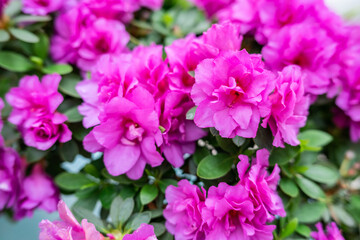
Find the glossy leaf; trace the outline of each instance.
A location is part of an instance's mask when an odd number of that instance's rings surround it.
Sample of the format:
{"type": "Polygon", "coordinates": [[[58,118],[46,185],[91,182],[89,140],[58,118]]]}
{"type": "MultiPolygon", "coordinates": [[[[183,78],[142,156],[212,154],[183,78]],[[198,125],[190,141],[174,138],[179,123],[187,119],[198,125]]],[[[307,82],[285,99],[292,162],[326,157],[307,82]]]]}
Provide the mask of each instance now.
{"type": "Polygon", "coordinates": [[[199,163],[197,171],[197,175],[202,178],[205,179],[216,179],[221,177],[225,175],[230,171],[232,166],[233,166],[233,158],[226,154],[221,153],[215,156],[211,155],[210,155],[206,157],[199,163]]]}
{"type": "Polygon", "coordinates": [[[55,177],[55,183],[62,189],[69,191],[74,191],[79,189],[87,185],[95,183],[89,179],[83,174],[79,173],[75,174],[76,173],[71,173],[63,172],[55,177]]]}
{"type": "Polygon", "coordinates": [[[304,223],[313,223],[319,221],[319,220],[325,211],[326,209],[326,204],[321,202],[314,202],[312,203],[306,203],[299,206],[297,208],[294,215],[298,220],[299,222],[304,223]]]}
{"type": "Polygon", "coordinates": [[[295,231],[298,225],[298,220],[299,219],[295,218],[288,222],[288,223],[285,227],[285,228],[281,230],[280,237],[282,239],[283,239],[292,235],[295,231]]]}
{"type": "Polygon", "coordinates": [[[13,52],[5,51],[0,51],[0,67],[1,67],[7,70],[15,72],[25,72],[30,70],[34,68],[34,66],[30,60],[19,54],[13,52]]]}
{"type": "Polygon", "coordinates": [[[197,107],[196,106],[192,108],[186,113],[186,119],[189,120],[193,120],[194,118],[197,107]]]}
{"type": "Polygon", "coordinates": [[[31,32],[28,31],[24,29],[12,28],[10,28],[9,31],[15,38],[24,42],[31,43],[35,43],[39,42],[39,37],[31,32]]]}
{"type": "Polygon", "coordinates": [[[10,39],[10,35],[6,30],[2,29],[0,29],[0,42],[6,42],[10,39]]]}
{"type": "Polygon", "coordinates": [[[162,181],[161,179],[159,183],[159,187],[161,191],[161,192],[165,193],[166,188],[171,185],[176,186],[177,186],[177,181],[174,179],[162,179],[162,181]]]}
{"type": "Polygon", "coordinates": [[[66,94],[72,97],[79,98],[80,98],[80,96],[77,92],[75,88],[76,86],[80,81],[81,80],[73,77],[74,76],[71,76],[67,77],[63,77],[61,81],[59,86],[59,90],[65,94],[66,94]]]}
{"type": "Polygon", "coordinates": [[[298,196],[299,192],[299,190],[296,184],[290,179],[282,178],[280,181],[280,185],[279,183],[280,188],[283,192],[291,197],[295,197],[298,196]]]}
{"type": "Polygon", "coordinates": [[[116,227],[120,225],[118,224],[123,224],[128,220],[132,213],[134,209],[134,205],[135,205],[134,201],[132,198],[128,198],[124,200],[122,197],[118,196],[112,201],[110,209],[110,216],[112,220],[112,221],[116,227]]]}
{"type": "Polygon", "coordinates": [[[78,106],[74,106],[76,107],[73,107],[64,112],[64,113],[68,118],[67,122],[71,123],[80,122],[83,120],[83,116],[79,113],[78,108],[78,106]]]}
{"type": "Polygon", "coordinates": [[[42,70],[45,74],[48,74],[57,73],[61,75],[65,75],[71,73],[73,70],[72,66],[67,64],[55,64],[57,65],[52,65],[44,67],[42,70]]]}
{"type": "Polygon", "coordinates": [[[302,174],[305,176],[314,181],[322,183],[331,185],[335,184],[338,180],[339,178],[339,174],[338,170],[335,169],[327,166],[321,165],[312,165],[302,174]]]}
{"type": "Polygon", "coordinates": [[[300,176],[297,176],[296,178],[296,182],[300,189],[308,196],[314,199],[316,199],[325,198],[325,194],[324,192],[317,184],[310,180],[300,176]]]}
{"type": "Polygon", "coordinates": [[[142,204],[145,205],[153,201],[157,196],[159,191],[158,188],[154,185],[146,184],[148,185],[143,186],[140,192],[140,199],[142,204]]]}

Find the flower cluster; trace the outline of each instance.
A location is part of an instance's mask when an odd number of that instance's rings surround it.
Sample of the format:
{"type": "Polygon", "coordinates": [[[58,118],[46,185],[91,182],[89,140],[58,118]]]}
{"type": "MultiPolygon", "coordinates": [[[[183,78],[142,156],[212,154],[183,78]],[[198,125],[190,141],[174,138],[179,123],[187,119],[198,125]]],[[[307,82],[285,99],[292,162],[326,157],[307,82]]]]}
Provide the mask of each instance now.
{"type": "Polygon", "coordinates": [[[53,74],[51,75],[46,75],[42,78],[41,83],[37,76],[26,76],[21,79],[18,87],[12,88],[6,96],[6,101],[14,108],[10,115],[8,121],[16,125],[22,134],[26,145],[42,150],[46,150],[53,146],[57,140],[63,143],[71,140],[72,133],[64,122],[68,119],[66,116],[60,113],[56,112],[56,110],[63,100],[63,96],[57,90],[59,84],[61,80],[61,76],[57,74],[53,74]]]}
{"type": "Polygon", "coordinates": [[[324,232],[323,228],[321,223],[317,223],[316,226],[318,232],[312,232],[310,236],[316,240],[345,240],[340,231],[334,222],[331,222],[327,227],[327,233],[324,232]]]}
{"type": "MultiPolygon", "coordinates": [[[[274,0],[270,1],[264,0],[224,0],[215,2],[207,0],[193,0],[192,2],[207,13],[208,17],[215,17],[221,22],[229,21],[238,24],[240,33],[253,35],[260,44],[264,45],[262,52],[266,65],[272,70],[282,71],[286,67],[290,65],[298,65],[303,73],[304,91],[312,95],[312,101],[317,95],[326,94],[329,98],[338,95],[336,103],[350,119],[347,124],[350,128],[351,140],[356,141],[360,139],[360,120],[357,113],[359,106],[359,99],[358,92],[359,86],[358,74],[360,67],[358,59],[359,53],[358,41],[359,37],[359,27],[346,24],[339,16],[329,10],[322,0],[297,0],[293,1],[281,0],[274,0]],[[302,34],[305,30],[309,34],[302,34]]],[[[275,146],[282,146],[281,140],[275,146]]],[[[294,125],[303,125],[301,122],[294,125]]],[[[291,142],[296,143],[294,138],[291,142]]]]}
{"type": "Polygon", "coordinates": [[[164,212],[164,216],[166,219],[166,226],[169,232],[175,235],[175,239],[273,239],[272,232],[276,226],[266,224],[274,220],[275,215],[284,217],[286,214],[281,200],[276,191],[277,185],[280,179],[279,173],[280,169],[276,165],[271,175],[267,171],[269,152],[263,149],[258,151],[256,157],[252,160],[252,164],[249,170],[249,160],[247,156],[243,155],[239,156],[240,161],[237,167],[240,180],[234,187],[222,182],[217,187],[213,186],[208,190],[207,197],[205,190],[190,184],[186,179],[179,182],[178,187],[171,186],[166,189],[166,197],[168,204],[164,212]]]}
{"type": "MultiPolygon", "coordinates": [[[[40,231],[39,240],[58,239],[86,240],[104,240],[105,238],[100,232],[96,230],[94,224],[89,223],[87,219],[83,219],[80,225],[70,210],[64,202],[60,200],[57,205],[59,216],[61,220],[56,221],[42,220],[39,225],[40,231]]],[[[138,229],[131,234],[124,235],[123,240],[157,240],[157,239],[154,233],[154,227],[146,224],[142,224],[138,229]]],[[[114,239],[112,235],[108,234],[109,238],[105,239],[114,239]]]]}
{"type": "Polygon", "coordinates": [[[129,1],[125,0],[118,1],[112,0],[103,1],[91,0],[81,0],[70,6],[58,16],[55,23],[55,27],[57,34],[52,38],[51,51],[52,56],[55,61],[59,62],[76,64],[81,69],[85,71],[91,71],[100,57],[106,55],[118,55],[123,52],[128,52],[127,44],[130,39],[129,35],[126,31],[123,23],[131,20],[132,14],[142,6],[148,7],[154,9],[161,7],[163,0],[148,1],[150,0],[133,0],[129,1]]]}

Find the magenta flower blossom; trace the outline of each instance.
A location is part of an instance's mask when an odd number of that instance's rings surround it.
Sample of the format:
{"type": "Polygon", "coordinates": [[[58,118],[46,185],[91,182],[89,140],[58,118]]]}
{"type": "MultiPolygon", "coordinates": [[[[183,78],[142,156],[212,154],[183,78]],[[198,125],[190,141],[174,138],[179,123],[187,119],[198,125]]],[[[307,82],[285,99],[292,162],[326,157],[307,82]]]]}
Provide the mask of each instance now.
{"type": "Polygon", "coordinates": [[[334,222],[333,222],[328,225],[327,226],[326,231],[327,229],[327,233],[324,232],[323,228],[321,223],[320,222],[315,225],[318,231],[319,232],[313,232],[311,233],[311,237],[315,239],[313,240],[345,240],[340,231],[334,222]]]}
{"type": "Polygon", "coordinates": [[[61,142],[66,142],[71,140],[72,133],[64,123],[68,118],[64,115],[56,112],[56,110],[63,100],[62,96],[57,90],[61,77],[57,74],[43,76],[41,83],[37,76],[26,76],[20,80],[19,87],[12,88],[6,96],[7,102],[14,108],[8,120],[13,124],[17,125],[23,136],[25,144],[36,148],[40,150],[47,150],[58,140],[61,142]]]}
{"type": "Polygon", "coordinates": [[[225,8],[229,7],[230,4],[236,1],[237,0],[221,0],[217,1],[209,0],[191,0],[189,1],[195,4],[195,5],[205,12],[208,17],[211,17],[220,10],[225,8]]]}
{"type": "Polygon", "coordinates": [[[21,193],[16,205],[15,212],[15,218],[20,219],[24,217],[31,217],[35,209],[38,208],[42,209],[50,213],[56,210],[56,205],[59,200],[59,191],[55,185],[53,181],[45,172],[40,164],[38,164],[33,167],[31,174],[23,179],[21,193]]]}
{"type": "Polygon", "coordinates": [[[79,224],[71,212],[62,200],[58,204],[58,210],[61,220],[52,222],[48,220],[42,220],[39,225],[40,231],[39,240],[58,239],[86,240],[104,240],[104,237],[96,230],[94,224],[90,223],[85,219],[82,220],[81,225],[79,224]]]}
{"type": "Polygon", "coordinates": [[[280,179],[280,169],[276,164],[273,171],[270,175],[266,169],[268,167],[269,163],[268,164],[269,153],[266,149],[262,149],[257,151],[256,156],[252,161],[252,165],[247,173],[249,165],[249,158],[245,155],[240,155],[239,157],[240,161],[237,166],[239,176],[240,180],[239,184],[245,187],[248,191],[254,205],[255,211],[261,222],[271,222],[276,217],[273,215],[278,215],[282,217],[286,216],[282,201],[278,194],[276,190],[280,179]]]}
{"type": "Polygon", "coordinates": [[[14,207],[18,198],[20,193],[21,183],[22,169],[21,160],[17,152],[11,148],[8,148],[1,145],[0,148],[0,211],[5,210],[3,209],[14,207]]]}
{"type": "Polygon", "coordinates": [[[18,87],[12,88],[6,95],[6,99],[9,104],[14,108],[8,119],[10,122],[20,127],[24,122],[30,118],[35,118],[44,116],[50,114],[54,113],[63,100],[62,95],[58,91],[58,86],[61,80],[61,76],[57,74],[52,74],[50,75],[46,75],[42,78],[41,83],[37,76],[26,76],[21,79],[18,87]]]}
{"type": "Polygon", "coordinates": [[[207,132],[204,131],[196,126],[193,121],[186,120],[186,115],[187,111],[194,106],[188,94],[181,91],[169,91],[165,94],[157,101],[157,110],[160,117],[160,125],[165,129],[162,134],[164,141],[160,148],[169,162],[175,167],[181,167],[184,163],[184,153],[193,154],[195,151],[197,140],[207,135],[207,132]]]}
{"type": "Polygon", "coordinates": [[[146,163],[150,164],[152,167],[159,166],[163,160],[159,152],[157,152],[156,147],[162,145],[162,139],[159,124],[158,116],[154,110],[155,108],[153,96],[146,90],[140,87],[136,87],[126,95],[126,98],[122,97],[116,97],[109,101],[104,107],[104,112],[100,114],[99,118],[101,123],[92,130],[84,139],[84,146],[87,151],[91,152],[104,151],[104,164],[111,175],[118,175],[126,173],[129,178],[134,179],[138,179],[142,176],[146,163]]]}
{"type": "MultiPolygon", "coordinates": [[[[79,4],[60,15],[55,22],[56,35],[52,38],[52,42],[50,51],[54,61],[77,64],[82,70],[92,70],[99,58],[104,55],[109,54],[118,54],[124,51],[128,51],[126,45],[129,40],[129,35],[125,30],[123,23],[110,17],[111,13],[108,5],[105,12],[109,18],[98,16],[96,11],[91,9],[86,3],[79,3],[79,4]]],[[[102,1],[102,5],[107,1],[102,1]]],[[[96,4],[90,6],[95,7],[96,4]]]]}
{"type": "Polygon", "coordinates": [[[3,126],[3,121],[1,116],[1,112],[4,107],[4,103],[2,99],[0,97],[0,147],[3,146],[4,142],[4,140],[1,134],[1,133],[3,126]]]}
{"type": "Polygon", "coordinates": [[[214,59],[206,59],[200,63],[195,72],[195,76],[196,82],[191,92],[191,96],[193,100],[198,107],[194,119],[196,125],[202,128],[211,127],[215,127],[219,132],[222,137],[231,138],[235,137],[236,135],[248,138],[256,137],[256,135],[261,116],[266,116],[270,110],[267,104],[269,94],[273,89],[274,76],[271,72],[264,69],[264,65],[260,55],[250,55],[245,50],[238,52],[228,52],[221,55],[214,59]]]}
{"type": "Polygon", "coordinates": [[[175,40],[170,46],[164,47],[172,70],[169,74],[169,88],[172,90],[180,90],[189,93],[195,81],[193,77],[187,72],[194,71],[202,60],[209,58],[214,58],[224,51],[235,51],[240,50],[242,39],[240,35],[238,27],[235,25],[227,22],[222,24],[215,24],[199,38],[195,38],[195,35],[189,35],[184,39],[175,40]]]}
{"type": "Polygon", "coordinates": [[[53,12],[60,10],[64,3],[64,1],[60,0],[22,0],[23,4],[23,12],[33,15],[46,15],[53,12]]]}
{"type": "Polygon", "coordinates": [[[83,70],[91,70],[101,56],[108,54],[115,55],[127,50],[126,45],[130,38],[126,31],[124,26],[121,22],[112,20],[108,20],[103,18],[99,18],[90,25],[82,29],[82,30],[85,35],[81,45],[77,51],[78,53],[77,66],[83,70]]]}
{"type": "Polygon", "coordinates": [[[201,215],[202,209],[205,205],[206,191],[202,187],[201,191],[200,188],[192,184],[186,180],[182,180],[178,182],[178,187],[173,186],[169,186],[166,190],[165,195],[168,204],[166,208],[163,213],[166,220],[165,226],[169,232],[175,236],[175,239],[189,240],[194,239],[204,239],[204,231],[203,227],[204,223],[201,215]]]}
{"type": "Polygon", "coordinates": [[[26,145],[34,147],[40,150],[46,150],[55,144],[56,140],[62,143],[70,141],[72,137],[72,134],[67,125],[63,123],[68,119],[65,115],[59,113],[55,113],[51,115],[34,118],[32,118],[25,122],[22,131],[24,137],[24,141],[26,145]]]}
{"type": "Polygon", "coordinates": [[[157,240],[156,236],[154,232],[154,228],[152,225],[146,224],[141,224],[141,226],[135,231],[131,234],[126,234],[123,238],[123,240],[157,240]]]}
{"type": "Polygon", "coordinates": [[[339,72],[339,67],[335,58],[335,54],[338,46],[337,42],[330,38],[326,31],[313,23],[303,23],[301,24],[289,25],[281,29],[278,33],[273,35],[269,40],[268,44],[264,47],[262,51],[266,64],[270,66],[273,70],[282,70],[284,67],[292,64],[300,66],[307,77],[304,81],[306,93],[311,93],[315,95],[324,94],[329,90],[331,83],[331,79],[338,76],[339,72]],[[309,32],[309,34],[302,34],[303,30],[309,32]]]}
{"type": "Polygon", "coordinates": [[[301,127],[305,126],[307,118],[309,105],[310,105],[310,97],[304,95],[304,78],[299,67],[295,66],[288,66],[281,72],[279,72],[274,92],[270,95],[269,99],[271,104],[271,114],[263,120],[262,126],[264,127],[268,124],[274,136],[274,140],[273,145],[277,147],[284,147],[284,142],[294,146],[300,144],[297,138],[297,135],[301,127]]]}
{"type": "Polygon", "coordinates": [[[202,217],[209,227],[206,236],[206,240],[231,239],[260,239],[269,240],[273,239],[272,231],[275,229],[275,226],[269,225],[259,221],[258,217],[255,213],[256,209],[250,197],[249,191],[243,186],[239,184],[235,186],[230,186],[223,182],[217,187],[213,186],[209,189],[207,198],[205,202],[206,208],[202,208],[202,217]]]}

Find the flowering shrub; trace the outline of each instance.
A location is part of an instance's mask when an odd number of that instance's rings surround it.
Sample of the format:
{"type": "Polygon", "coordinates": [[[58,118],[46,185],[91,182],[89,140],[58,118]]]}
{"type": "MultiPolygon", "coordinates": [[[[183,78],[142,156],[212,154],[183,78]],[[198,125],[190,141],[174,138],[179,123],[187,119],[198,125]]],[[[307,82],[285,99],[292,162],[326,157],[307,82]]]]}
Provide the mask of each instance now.
{"type": "Polygon", "coordinates": [[[322,0],[191,0],[68,0],[0,0],[0,130],[0,211],[16,221],[31,216],[35,210],[58,211],[59,221],[41,220],[39,239],[108,240],[242,240],[302,239],[325,240],[359,239],[360,230],[360,149],[358,144],[360,133],[360,26],[348,22],[329,10],[322,0]],[[77,201],[70,209],[61,198],[69,194],[77,201]],[[87,162],[79,169],[68,169],[69,161],[78,166],[82,158],[87,162]]]}

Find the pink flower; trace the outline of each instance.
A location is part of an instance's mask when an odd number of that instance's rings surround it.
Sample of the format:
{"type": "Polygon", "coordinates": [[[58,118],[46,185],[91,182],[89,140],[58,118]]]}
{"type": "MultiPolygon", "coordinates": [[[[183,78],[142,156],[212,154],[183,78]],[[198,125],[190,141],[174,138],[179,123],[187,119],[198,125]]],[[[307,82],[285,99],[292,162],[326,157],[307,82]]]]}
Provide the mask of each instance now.
{"type": "Polygon", "coordinates": [[[211,17],[220,10],[228,7],[234,2],[236,1],[234,0],[221,0],[217,1],[209,0],[189,0],[202,10],[204,10],[207,16],[210,17],[211,17]]]}
{"type": "Polygon", "coordinates": [[[159,129],[159,122],[157,114],[154,110],[155,108],[153,96],[146,90],[140,87],[133,88],[125,97],[116,97],[112,99],[104,106],[104,110],[99,117],[101,123],[92,130],[89,135],[84,138],[84,146],[87,151],[91,152],[104,151],[104,164],[111,175],[118,175],[126,173],[129,178],[133,179],[137,179],[142,176],[146,163],[150,164],[153,167],[158,166],[162,163],[163,159],[160,154],[156,149],[156,145],[160,146],[162,142],[161,133],[159,129]]]}
{"type": "Polygon", "coordinates": [[[64,3],[64,1],[60,0],[22,0],[23,4],[23,12],[33,15],[46,15],[53,12],[60,10],[64,3]]]}
{"type": "Polygon", "coordinates": [[[3,146],[0,146],[0,211],[5,210],[3,209],[14,207],[19,196],[21,185],[21,180],[22,170],[21,161],[19,156],[16,151],[11,148],[7,148],[3,146]]]}
{"type": "Polygon", "coordinates": [[[300,23],[302,24],[289,25],[284,27],[277,33],[272,35],[267,45],[263,48],[262,53],[264,57],[266,64],[270,66],[273,70],[282,70],[284,67],[292,64],[300,66],[306,75],[305,81],[304,81],[306,93],[310,93],[316,95],[324,94],[329,90],[331,83],[331,79],[338,76],[339,72],[339,67],[335,58],[335,54],[338,46],[337,42],[332,39],[323,28],[320,27],[313,23],[300,23]],[[306,31],[310,34],[301,34],[306,31]]]}
{"type": "Polygon", "coordinates": [[[151,225],[146,224],[142,224],[136,231],[131,234],[126,234],[123,238],[123,240],[157,240],[156,236],[154,232],[154,227],[151,225]]]}
{"type": "Polygon", "coordinates": [[[230,240],[241,239],[251,239],[272,240],[273,238],[272,232],[276,227],[272,225],[267,225],[263,222],[260,222],[255,213],[256,209],[250,197],[249,191],[243,186],[239,184],[235,186],[230,186],[223,182],[217,187],[213,186],[209,189],[207,198],[205,202],[206,207],[202,211],[202,216],[208,227],[208,229],[205,240],[232,239],[230,240]]]}
{"type": "Polygon", "coordinates": [[[242,36],[240,36],[238,27],[231,23],[227,22],[222,24],[215,24],[199,38],[197,38],[193,35],[189,35],[184,39],[176,40],[169,46],[165,47],[165,49],[172,71],[169,75],[169,85],[170,89],[182,90],[183,91],[189,93],[194,83],[194,78],[189,73],[189,71],[194,71],[202,60],[209,58],[214,58],[224,51],[235,51],[239,50],[242,42],[242,36]]]}
{"type": "Polygon", "coordinates": [[[197,107],[194,121],[197,126],[202,128],[211,127],[215,127],[219,132],[222,137],[231,138],[237,135],[242,137],[251,138],[256,136],[257,131],[261,116],[266,116],[270,109],[266,106],[269,93],[273,90],[274,75],[265,69],[260,55],[250,55],[244,50],[238,52],[229,52],[222,54],[214,59],[206,59],[200,63],[195,72],[195,77],[196,81],[191,92],[191,96],[197,107]]]}
{"type": "Polygon", "coordinates": [[[167,229],[171,234],[175,235],[175,239],[189,240],[194,239],[204,239],[203,223],[204,224],[201,214],[202,209],[205,205],[206,192],[202,187],[201,191],[197,186],[191,184],[186,180],[182,180],[178,182],[178,187],[170,186],[166,189],[165,196],[168,203],[163,213],[166,220],[165,225],[167,229]]]}
{"type": "Polygon", "coordinates": [[[299,67],[295,66],[288,66],[280,73],[276,81],[275,91],[271,94],[269,98],[271,105],[271,112],[269,116],[264,119],[262,126],[264,127],[268,124],[273,133],[274,137],[273,145],[277,147],[284,147],[284,142],[294,146],[300,143],[297,138],[297,135],[301,127],[305,126],[308,113],[308,109],[310,104],[310,97],[304,95],[304,78],[299,67]]]}
{"type": "Polygon", "coordinates": [[[9,120],[13,124],[17,125],[24,138],[25,144],[32,146],[40,150],[47,150],[58,140],[61,142],[66,142],[70,140],[72,135],[70,130],[64,123],[68,118],[64,115],[56,112],[56,110],[63,100],[62,96],[57,90],[61,77],[57,74],[53,74],[51,75],[45,75],[40,83],[38,76],[26,76],[20,80],[19,87],[12,88],[6,96],[6,99],[13,108],[9,120]]]}
{"type": "Polygon", "coordinates": [[[34,147],[40,150],[46,150],[55,144],[56,141],[63,143],[71,140],[72,134],[67,125],[63,123],[68,119],[65,115],[59,113],[55,113],[50,115],[33,118],[31,118],[25,122],[22,131],[24,137],[24,141],[26,145],[34,147]]]}
{"type": "Polygon", "coordinates": [[[160,148],[169,162],[175,167],[181,167],[184,163],[184,153],[193,154],[195,151],[197,140],[207,135],[207,132],[204,131],[196,126],[193,121],[186,120],[186,114],[194,105],[189,95],[181,91],[169,91],[161,97],[157,102],[157,111],[160,117],[160,124],[165,130],[162,134],[164,141],[160,148]]]}
{"type": "Polygon", "coordinates": [[[149,8],[153,10],[157,10],[161,8],[163,4],[164,0],[139,0],[141,6],[143,6],[149,8]]]}
{"type": "Polygon", "coordinates": [[[271,222],[276,217],[273,215],[278,215],[285,218],[286,214],[281,199],[276,191],[276,189],[280,179],[280,169],[276,164],[273,171],[270,175],[266,169],[268,165],[269,152],[265,149],[257,150],[256,157],[252,161],[252,165],[247,173],[249,165],[249,158],[245,155],[240,155],[239,157],[240,161],[237,166],[240,181],[238,184],[242,185],[248,191],[254,205],[254,211],[258,218],[260,218],[260,222],[271,222]]]}
{"type": "Polygon", "coordinates": [[[96,230],[94,225],[90,223],[85,219],[82,220],[81,225],[79,224],[71,212],[63,201],[58,202],[58,209],[61,220],[52,222],[48,220],[42,220],[39,225],[40,231],[39,240],[58,239],[86,240],[104,240],[104,237],[96,230]]]}
{"type": "Polygon", "coordinates": [[[125,29],[124,25],[120,22],[112,20],[108,20],[103,18],[99,18],[90,25],[82,29],[84,35],[86,34],[80,46],[77,50],[78,53],[77,66],[83,70],[91,70],[101,56],[108,54],[115,55],[127,50],[126,45],[130,38],[128,34],[125,29]]]}
{"type": "MultiPolygon", "coordinates": [[[[122,22],[116,20],[111,17],[111,6],[106,6],[106,10],[100,10],[108,17],[104,17],[97,12],[97,4],[94,5],[81,2],[76,6],[60,15],[56,20],[55,24],[56,34],[52,39],[52,42],[50,51],[53,58],[56,62],[76,63],[78,67],[85,71],[90,70],[93,68],[100,57],[107,54],[117,55],[124,51],[128,51],[126,45],[130,38],[122,22]]],[[[104,7],[105,2],[101,2],[101,6],[104,7]]]]}
{"type": "Polygon", "coordinates": [[[55,112],[58,107],[63,101],[63,97],[58,91],[58,86],[61,80],[61,76],[57,74],[53,74],[49,75],[46,75],[42,78],[41,83],[37,76],[25,76],[20,80],[19,87],[15,87],[10,90],[6,95],[6,99],[9,104],[14,108],[8,119],[10,122],[18,126],[24,124],[25,120],[35,117],[41,117],[55,112]]]}
{"type": "MultiPolygon", "coordinates": [[[[1,112],[4,107],[4,103],[2,99],[0,97],[0,132],[1,133],[3,126],[3,121],[1,116],[1,112]]],[[[0,146],[0,147],[3,146],[4,142],[3,137],[2,137],[0,133],[0,146]]]]}
{"type": "Polygon", "coordinates": [[[35,209],[38,208],[45,210],[50,213],[56,210],[56,205],[59,200],[59,191],[55,185],[50,177],[45,173],[40,164],[34,166],[30,175],[24,178],[22,182],[22,186],[21,193],[16,206],[15,211],[15,218],[20,219],[26,216],[31,217],[35,209]]]}
{"type": "Polygon", "coordinates": [[[318,232],[312,232],[310,236],[316,240],[345,240],[340,231],[334,222],[333,222],[328,225],[327,226],[327,235],[324,231],[321,223],[320,222],[316,224],[316,229],[317,227],[318,232]]]}

